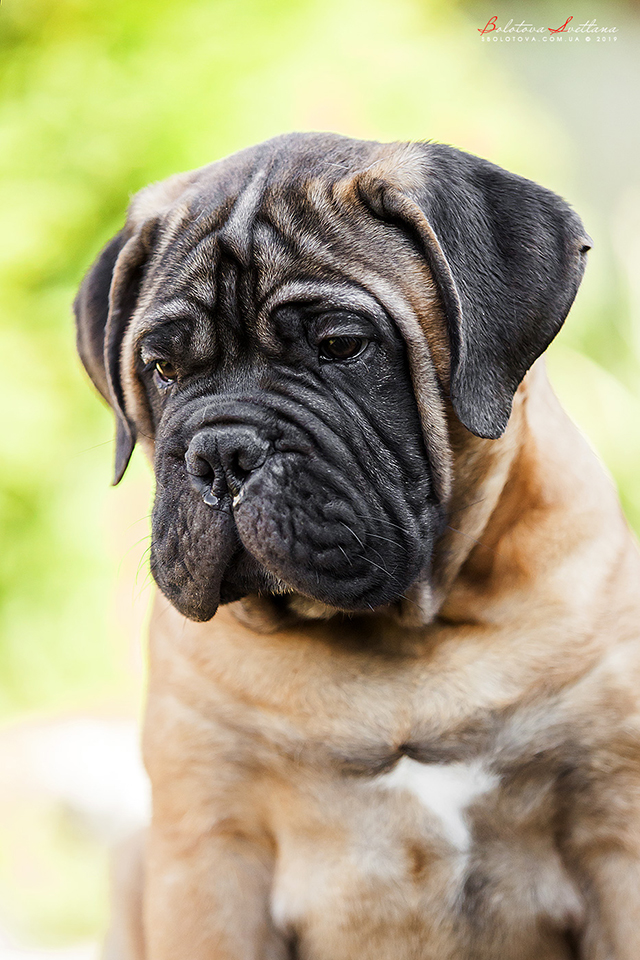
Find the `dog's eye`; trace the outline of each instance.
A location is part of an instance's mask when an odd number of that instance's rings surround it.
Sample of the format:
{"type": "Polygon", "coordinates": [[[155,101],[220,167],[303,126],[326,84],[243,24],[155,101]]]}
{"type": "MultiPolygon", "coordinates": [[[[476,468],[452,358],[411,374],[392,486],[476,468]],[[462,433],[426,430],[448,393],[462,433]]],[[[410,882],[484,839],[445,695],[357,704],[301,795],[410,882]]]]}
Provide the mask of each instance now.
{"type": "Polygon", "coordinates": [[[319,345],[319,350],[320,358],[324,360],[337,361],[351,359],[359,355],[364,349],[367,343],[366,339],[362,337],[350,336],[340,336],[327,338],[321,341],[319,345]]]}
{"type": "Polygon", "coordinates": [[[169,384],[174,382],[177,378],[177,371],[174,365],[167,361],[159,360],[156,361],[154,366],[155,372],[159,380],[164,384],[169,384]]]}

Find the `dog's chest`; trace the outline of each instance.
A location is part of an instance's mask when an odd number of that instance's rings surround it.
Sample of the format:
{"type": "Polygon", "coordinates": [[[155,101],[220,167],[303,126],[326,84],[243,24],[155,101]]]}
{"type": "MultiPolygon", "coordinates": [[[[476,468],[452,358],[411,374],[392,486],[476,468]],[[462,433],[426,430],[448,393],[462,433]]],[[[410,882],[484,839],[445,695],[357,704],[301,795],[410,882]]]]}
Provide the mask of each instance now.
{"type": "Polygon", "coordinates": [[[392,770],[375,778],[375,786],[394,795],[394,803],[401,802],[408,797],[417,800],[434,833],[439,835],[456,850],[462,853],[468,851],[471,845],[471,823],[468,808],[484,794],[497,787],[499,780],[481,761],[463,762],[444,764],[423,764],[404,755],[392,770]]]}
{"type": "Polygon", "coordinates": [[[548,785],[540,785],[537,798],[530,790],[526,804],[510,801],[508,784],[481,759],[448,763],[421,763],[404,755],[389,771],[370,777],[346,777],[342,782],[324,783],[287,808],[288,823],[279,835],[279,852],[271,903],[275,925],[300,943],[300,955],[311,960],[405,960],[483,959],[474,931],[481,925],[485,943],[502,942],[507,955],[535,959],[570,957],[566,932],[580,915],[581,903],[555,848],[552,830],[543,825],[548,785]]]}

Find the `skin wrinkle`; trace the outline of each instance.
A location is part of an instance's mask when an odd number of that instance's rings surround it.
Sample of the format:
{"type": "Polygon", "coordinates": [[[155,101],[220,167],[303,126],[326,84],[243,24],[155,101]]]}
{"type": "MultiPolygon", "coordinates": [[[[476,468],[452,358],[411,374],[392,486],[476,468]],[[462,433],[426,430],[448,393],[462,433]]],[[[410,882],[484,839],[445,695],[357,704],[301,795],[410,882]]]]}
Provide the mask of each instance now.
{"type": "MultiPolygon", "coordinates": [[[[382,428],[376,430],[375,416],[359,408],[356,400],[345,393],[338,387],[334,386],[333,397],[350,416],[353,424],[356,413],[360,418],[358,433],[348,439],[351,447],[349,451],[355,460],[362,459],[362,443],[366,444],[366,448],[372,459],[368,460],[369,469],[377,458],[383,457],[383,472],[380,476],[396,476],[399,465],[398,458],[390,448],[385,448],[379,441],[389,442],[392,438],[385,438],[382,428]]],[[[336,457],[341,454],[340,446],[344,441],[344,432],[341,438],[336,431],[342,427],[341,417],[335,426],[322,417],[322,412],[314,409],[314,413],[332,433],[322,452],[328,457],[333,455],[332,444],[337,445],[336,457]]],[[[306,390],[300,395],[302,400],[310,400],[313,395],[311,390],[306,390]]],[[[309,409],[310,404],[305,404],[305,410],[309,409]]]]}
{"type": "MultiPolygon", "coordinates": [[[[344,438],[335,434],[328,423],[319,415],[318,411],[310,411],[297,404],[293,404],[287,395],[271,391],[270,395],[265,395],[253,402],[245,400],[241,406],[237,404],[226,422],[223,412],[215,404],[209,409],[195,411],[193,417],[187,417],[187,429],[195,430],[197,425],[202,426],[210,420],[220,423],[251,422],[261,422],[252,415],[254,411],[262,416],[265,411],[276,412],[280,429],[281,450],[286,436],[282,432],[287,424],[293,425],[312,441],[302,447],[300,451],[307,455],[320,452],[327,463],[337,465],[344,463],[344,458],[355,453],[346,446],[344,438]],[[307,416],[313,413],[314,421],[310,422],[307,416]],[[272,403],[266,402],[268,396],[272,403]]],[[[174,415],[181,421],[185,420],[185,413],[179,409],[174,415]]],[[[356,462],[352,465],[357,471],[362,472],[362,465],[356,462]]],[[[296,434],[287,436],[287,442],[292,442],[296,434]]],[[[297,444],[291,448],[294,452],[301,448],[297,444]]],[[[269,426],[275,421],[269,420],[269,426]]]]}
{"type": "MultiPolygon", "coordinates": [[[[338,446],[340,442],[336,434],[330,433],[326,447],[322,451],[328,459],[333,452],[333,445],[338,446]]],[[[356,464],[359,450],[359,444],[355,443],[351,452],[354,456],[356,464]]],[[[393,524],[397,529],[407,531],[406,518],[404,526],[399,524],[393,524]]],[[[394,506],[393,502],[387,500],[386,502],[389,510],[393,513],[394,511],[394,506]]],[[[304,409],[309,410],[308,405],[304,409]]],[[[338,447],[338,457],[340,453],[340,451],[338,447]]],[[[385,523],[390,521],[381,521],[385,523]]]]}
{"type": "MultiPolygon", "coordinates": [[[[393,442],[394,437],[384,437],[383,430],[377,430],[375,419],[364,411],[363,424],[365,428],[364,435],[360,438],[366,445],[366,451],[373,458],[375,452],[380,452],[380,440],[384,439],[389,444],[393,442]]],[[[390,447],[387,451],[381,451],[389,454],[384,458],[384,465],[387,470],[386,476],[397,477],[403,483],[402,475],[395,472],[397,465],[398,457],[390,447]]],[[[334,395],[342,402],[345,413],[353,417],[358,409],[357,404],[353,398],[347,394],[343,394],[337,389],[334,395]]],[[[416,475],[409,478],[410,482],[414,483],[423,478],[416,471],[416,475]]],[[[424,495],[429,496],[428,488],[424,495]]]]}
{"type": "MultiPolygon", "coordinates": [[[[410,362],[414,367],[414,386],[422,418],[424,435],[436,473],[436,481],[442,496],[446,501],[450,484],[450,470],[446,430],[438,388],[434,381],[431,363],[422,330],[398,295],[398,290],[403,288],[398,277],[394,277],[394,283],[390,284],[378,274],[380,258],[376,258],[376,271],[363,272],[360,258],[352,259],[352,253],[349,260],[351,272],[364,287],[373,290],[377,298],[394,318],[410,343],[410,362]]],[[[337,244],[337,259],[345,256],[347,243],[350,250],[357,245],[351,235],[346,238],[340,233],[337,244]]],[[[396,238],[399,248],[403,242],[405,238],[396,238]]],[[[363,255],[362,260],[370,259],[370,254],[363,255]]],[[[333,267],[335,263],[332,256],[329,261],[333,267]]],[[[328,256],[322,251],[323,261],[328,256]]],[[[331,229],[336,229],[332,222],[331,229]]]]}
{"type": "MultiPolygon", "coordinates": [[[[410,359],[414,366],[414,382],[428,385],[418,392],[417,400],[423,426],[423,433],[432,465],[436,470],[436,487],[445,503],[448,495],[450,468],[449,464],[450,456],[446,434],[443,416],[440,412],[442,407],[437,388],[434,384],[429,357],[422,334],[411,333],[411,343],[414,348],[411,352],[410,359]]],[[[282,290],[275,293],[265,306],[265,310],[272,310],[288,296],[292,299],[308,295],[317,289],[314,284],[309,292],[304,285],[298,282],[287,286],[282,290]]],[[[387,311],[383,306],[384,300],[383,296],[373,297],[373,302],[387,311]]],[[[391,311],[391,315],[398,317],[398,307],[397,298],[392,296],[396,309],[391,311]]],[[[369,300],[371,293],[367,290],[367,298],[362,301],[364,306],[369,300]]],[[[366,291],[366,277],[359,278],[366,291]]],[[[323,287],[319,285],[318,292],[322,291],[323,287]]],[[[339,298],[337,304],[343,301],[339,298]]]]}

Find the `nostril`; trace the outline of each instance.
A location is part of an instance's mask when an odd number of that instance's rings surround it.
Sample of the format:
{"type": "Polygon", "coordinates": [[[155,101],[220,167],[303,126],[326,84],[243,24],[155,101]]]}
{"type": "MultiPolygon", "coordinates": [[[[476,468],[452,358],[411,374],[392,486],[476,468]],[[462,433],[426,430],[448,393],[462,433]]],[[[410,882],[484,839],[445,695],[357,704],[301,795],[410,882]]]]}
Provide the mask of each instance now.
{"type": "Polygon", "coordinates": [[[210,506],[217,506],[220,502],[220,498],[214,494],[213,489],[216,478],[216,474],[209,460],[202,456],[197,454],[191,450],[188,450],[185,457],[186,470],[192,487],[202,498],[204,503],[210,506]]]}
{"type": "Polygon", "coordinates": [[[229,456],[225,464],[225,471],[228,487],[233,497],[236,497],[240,492],[241,488],[252,472],[252,468],[248,465],[246,456],[243,456],[243,451],[238,451],[229,456]]]}
{"type": "Polygon", "coordinates": [[[235,499],[240,493],[243,486],[250,476],[264,464],[269,451],[269,444],[252,430],[242,428],[220,432],[218,439],[218,451],[229,491],[235,499]]]}

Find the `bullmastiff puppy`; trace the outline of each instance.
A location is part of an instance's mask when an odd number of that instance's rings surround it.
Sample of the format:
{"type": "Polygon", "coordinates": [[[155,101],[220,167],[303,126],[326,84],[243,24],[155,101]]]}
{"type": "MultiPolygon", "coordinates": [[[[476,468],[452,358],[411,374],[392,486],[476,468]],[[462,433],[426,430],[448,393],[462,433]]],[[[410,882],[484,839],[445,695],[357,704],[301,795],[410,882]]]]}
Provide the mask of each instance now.
{"type": "Polygon", "coordinates": [[[79,351],[92,380],[116,412],[116,482],[138,440],[153,461],[156,481],[150,568],[160,589],[151,624],[150,678],[143,750],[153,789],[153,821],[141,850],[120,863],[119,905],[106,954],[116,960],[639,960],[640,949],[640,561],[610,480],[583,438],[562,412],[536,360],[558,332],[577,292],[590,242],[578,217],[556,194],[483,160],[435,143],[380,144],[321,134],[293,134],[147,188],[133,199],[125,226],[97,258],[76,299],[79,351]]]}

